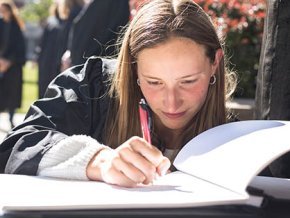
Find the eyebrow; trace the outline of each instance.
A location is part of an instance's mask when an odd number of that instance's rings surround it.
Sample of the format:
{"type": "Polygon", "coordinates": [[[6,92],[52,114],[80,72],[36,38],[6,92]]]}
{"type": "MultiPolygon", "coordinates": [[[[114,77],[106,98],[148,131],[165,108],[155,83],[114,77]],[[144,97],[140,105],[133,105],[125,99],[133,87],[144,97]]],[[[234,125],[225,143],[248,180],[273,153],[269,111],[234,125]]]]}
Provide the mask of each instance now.
{"type": "MultiPolygon", "coordinates": [[[[186,79],[197,75],[203,73],[201,72],[196,72],[198,73],[190,74],[186,75],[176,79],[177,80],[182,79],[186,79]]],[[[147,75],[143,75],[145,74],[141,73],[142,76],[152,79],[161,80],[161,78],[158,78],[153,76],[147,75]]]]}
{"type": "Polygon", "coordinates": [[[183,76],[180,78],[178,79],[184,79],[195,76],[202,73],[203,72],[198,72],[196,73],[183,76]]]}

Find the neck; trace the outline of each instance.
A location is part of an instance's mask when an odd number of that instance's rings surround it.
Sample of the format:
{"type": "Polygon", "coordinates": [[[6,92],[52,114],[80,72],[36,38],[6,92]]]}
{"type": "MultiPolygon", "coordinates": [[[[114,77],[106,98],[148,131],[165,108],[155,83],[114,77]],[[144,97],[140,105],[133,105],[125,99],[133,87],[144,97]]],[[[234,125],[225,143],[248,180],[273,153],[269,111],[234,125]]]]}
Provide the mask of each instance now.
{"type": "Polygon", "coordinates": [[[172,135],[172,137],[168,137],[168,134],[167,137],[165,140],[165,147],[168,149],[180,149],[181,147],[181,143],[182,141],[179,134],[178,136],[172,135]]]}
{"type": "Polygon", "coordinates": [[[175,130],[169,129],[165,127],[158,129],[158,134],[159,136],[165,144],[165,147],[168,149],[177,149],[181,148],[182,144],[181,145],[182,141],[181,135],[182,131],[180,130],[175,130]]]}

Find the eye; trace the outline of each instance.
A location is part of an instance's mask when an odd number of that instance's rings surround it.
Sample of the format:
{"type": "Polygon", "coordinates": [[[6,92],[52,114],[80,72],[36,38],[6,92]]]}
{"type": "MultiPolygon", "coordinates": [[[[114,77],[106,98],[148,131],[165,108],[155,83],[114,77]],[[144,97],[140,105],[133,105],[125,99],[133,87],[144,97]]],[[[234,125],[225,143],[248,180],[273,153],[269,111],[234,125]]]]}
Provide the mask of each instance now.
{"type": "Polygon", "coordinates": [[[186,84],[184,85],[189,84],[194,84],[196,82],[196,78],[195,80],[187,80],[181,81],[181,84],[186,84]]]}
{"type": "Polygon", "coordinates": [[[152,81],[148,80],[147,83],[150,85],[155,86],[162,85],[162,82],[160,81],[152,81]]]}

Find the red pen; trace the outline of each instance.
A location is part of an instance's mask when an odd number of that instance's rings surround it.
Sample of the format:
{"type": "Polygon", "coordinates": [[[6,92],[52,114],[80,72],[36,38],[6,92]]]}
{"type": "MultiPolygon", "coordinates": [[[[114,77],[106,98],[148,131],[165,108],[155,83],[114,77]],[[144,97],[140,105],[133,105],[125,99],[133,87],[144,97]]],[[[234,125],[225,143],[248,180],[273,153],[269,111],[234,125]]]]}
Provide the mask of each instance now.
{"type": "Polygon", "coordinates": [[[151,119],[149,115],[149,109],[147,104],[146,103],[145,99],[142,98],[139,103],[139,111],[141,127],[142,132],[143,136],[144,139],[151,144],[150,127],[151,124],[150,119],[151,119]]]}

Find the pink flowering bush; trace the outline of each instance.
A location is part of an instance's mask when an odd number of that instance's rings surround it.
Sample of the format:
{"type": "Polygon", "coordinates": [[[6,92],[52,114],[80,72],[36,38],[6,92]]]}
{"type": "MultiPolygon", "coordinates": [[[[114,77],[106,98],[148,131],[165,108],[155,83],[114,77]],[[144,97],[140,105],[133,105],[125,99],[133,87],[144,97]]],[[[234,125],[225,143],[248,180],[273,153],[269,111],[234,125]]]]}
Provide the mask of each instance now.
{"type": "Polygon", "coordinates": [[[230,46],[238,44],[243,44],[256,43],[260,42],[262,36],[263,28],[263,22],[265,17],[265,13],[266,5],[265,0],[201,0],[194,1],[199,4],[211,17],[216,24],[218,29],[222,31],[222,34],[226,36],[227,39],[230,46]]]}
{"type": "MultiPolygon", "coordinates": [[[[263,28],[266,9],[266,0],[195,0],[210,16],[214,22],[219,33],[225,40],[227,54],[230,59],[229,67],[235,70],[239,77],[239,85],[236,93],[236,97],[254,98],[255,92],[255,78],[258,70],[260,51],[262,42],[263,28]]],[[[140,5],[145,2],[151,0],[130,0],[132,11],[131,15],[134,16],[140,5]]]]}

